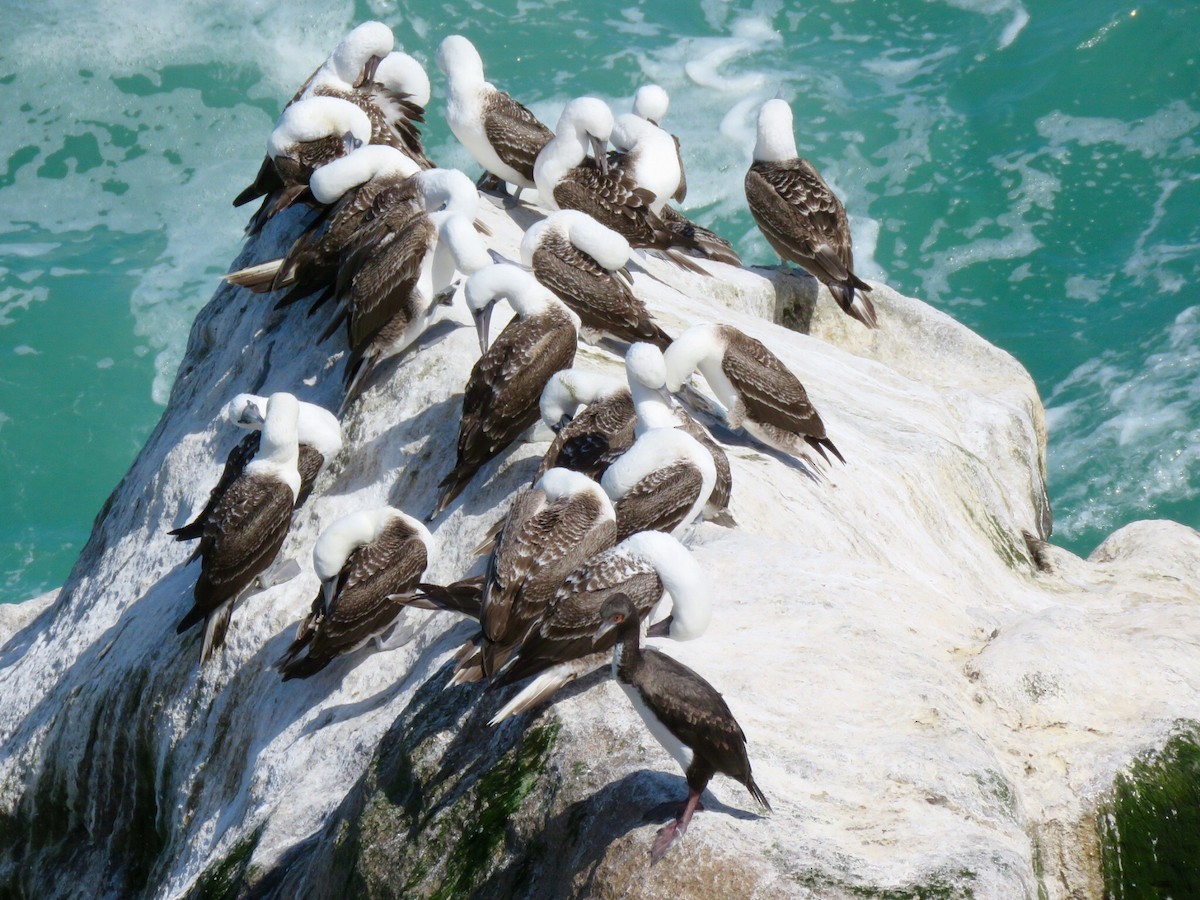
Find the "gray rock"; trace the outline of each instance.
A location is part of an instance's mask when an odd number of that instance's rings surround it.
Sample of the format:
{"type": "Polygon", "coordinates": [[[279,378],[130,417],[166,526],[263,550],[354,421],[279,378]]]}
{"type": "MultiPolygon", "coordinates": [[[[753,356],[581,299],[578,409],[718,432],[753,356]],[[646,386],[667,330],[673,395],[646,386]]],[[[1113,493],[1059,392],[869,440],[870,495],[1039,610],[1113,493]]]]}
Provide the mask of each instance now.
{"type": "MultiPolygon", "coordinates": [[[[323,896],[856,897],[869,896],[1084,897],[1100,893],[1094,813],[1117,773],[1137,752],[1162,745],[1179,719],[1199,719],[1200,535],[1174,523],[1136,523],[1115,534],[1085,561],[1049,544],[1044,412],[1030,377],[1014,359],[928,306],[877,286],[878,331],[846,319],[811,277],[715,266],[707,279],[650,258],[637,265],[636,286],[670,332],[700,320],[728,321],[767,343],[802,379],[848,463],[811,476],[801,465],[718,427],[733,464],[735,530],[702,525],[691,546],[714,586],[714,622],[705,638],[665,648],[721,689],[745,731],[756,778],[776,810],[764,817],[740,785],[717,778],[682,843],[650,869],[648,847],[668,812],[647,810],[684,798],[683,777],[603,671],[572,686],[549,707],[491,730],[485,723],[508,694],[445,684],[470,624],[451,616],[410,611],[413,641],[385,654],[363,649],[306,681],[282,684],[272,668],[318,589],[309,554],[322,527],[352,510],[388,503],[423,517],[453,461],[462,390],[478,349],[462,303],[411,352],[385,365],[345,420],[346,446],[297,516],[282,553],[301,562],[302,575],[243,600],[218,660],[200,671],[198,635],[175,636],[198,569],[166,534],[201,507],[237,434],[212,420],[233,393],[284,390],[334,409],[340,399],[342,338],[315,343],[325,320],[224,285],[198,317],[164,417],[100,514],[90,540],[60,593],[6,612],[0,627],[0,841],[0,893],[33,896],[323,896]]],[[[532,442],[491,463],[433,528],[438,545],[429,579],[447,581],[480,569],[470,553],[516,488],[533,474],[544,445],[532,442]]],[[[236,265],[269,258],[285,247],[297,224],[291,213],[274,222],[236,265]]],[[[515,260],[521,231],[505,213],[485,208],[494,248],[515,260]]],[[[577,364],[620,371],[620,358],[601,347],[582,349],[577,364]]],[[[697,375],[695,395],[712,397],[697,375]]]]}

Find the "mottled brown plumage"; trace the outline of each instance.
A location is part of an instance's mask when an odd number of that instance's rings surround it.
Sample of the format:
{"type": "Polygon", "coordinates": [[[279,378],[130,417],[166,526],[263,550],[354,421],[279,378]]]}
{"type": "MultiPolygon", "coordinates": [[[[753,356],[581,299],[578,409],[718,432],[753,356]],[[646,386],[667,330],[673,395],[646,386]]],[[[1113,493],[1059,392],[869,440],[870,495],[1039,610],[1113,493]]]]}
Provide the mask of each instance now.
{"type": "Polygon", "coordinates": [[[344,561],[328,604],[323,590],[319,591],[309,614],[298,628],[296,637],[278,664],[284,680],[307,677],[323,669],[338,656],[350,652],[386,631],[412,598],[428,563],[427,548],[421,535],[403,519],[395,519],[384,527],[376,539],[355,548],[344,561]]]}
{"type": "Polygon", "coordinates": [[[625,342],[648,341],[664,349],[672,339],[657,324],[644,303],[634,295],[628,283],[616,273],[608,270],[560,233],[547,230],[532,257],[532,270],[538,281],[548,288],[579,316],[584,328],[605,333],[625,342]]]}
{"type": "Polygon", "coordinates": [[[813,166],[805,159],[798,157],[781,162],[754,161],[745,177],[744,186],[749,208],[763,235],[782,259],[796,263],[827,286],[843,310],[869,327],[877,326],[873,304],[865,295],[861,296],[862,312],[853,306],[855,291],[871,291],[870,286],[853,274],[853,257],[848,220],[843,206],[813,166]]]}

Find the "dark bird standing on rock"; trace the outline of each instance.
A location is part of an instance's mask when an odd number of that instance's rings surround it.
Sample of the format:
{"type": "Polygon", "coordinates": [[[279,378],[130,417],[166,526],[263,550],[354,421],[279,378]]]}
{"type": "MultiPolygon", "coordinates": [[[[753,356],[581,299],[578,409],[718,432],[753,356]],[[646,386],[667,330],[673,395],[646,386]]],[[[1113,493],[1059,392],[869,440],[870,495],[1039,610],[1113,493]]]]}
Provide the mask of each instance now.
{"type": "Polygon", "coordinates": [[[613,651],[612,665],[614,676],[655,738],[684,769],[689,791],[678,818],[660,830],[650,852],[652,863],[657,862],[686,831],[695,810],[701,808],[700,797],[714,774],[721,773],[739,781],[763,807],[770,811],[769,802],[752,777],[745,736],[721,695],[701,675],[659,651],[641,648],[638,611],[626,595],[615,595],[606,601],[601,611],[602,623],[595,633],[596,642],[615,629],[619,639],[613,651]]]}
{"type": "Polygon", "coordinates": [[[848,220],[844,207],[810,162],[798,156],[793,129],[792,111],[784,100],[774,99],[764,104],[759,115],[754,160],[743,182],[749,208],[762,233],[786,265],[790,261],[799,265],[825,285],[844,312],[870,328],[878,326],[874,306],[865,294],[872,288],[853,273],[853,255],[848,220]]]}

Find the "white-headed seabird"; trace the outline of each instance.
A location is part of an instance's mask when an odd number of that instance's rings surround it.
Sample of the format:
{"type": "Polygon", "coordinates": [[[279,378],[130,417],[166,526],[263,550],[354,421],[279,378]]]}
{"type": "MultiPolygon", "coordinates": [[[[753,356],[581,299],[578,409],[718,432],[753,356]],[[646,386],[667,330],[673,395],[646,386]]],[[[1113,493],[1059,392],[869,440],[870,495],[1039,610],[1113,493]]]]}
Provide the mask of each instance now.
{"type": "Polygon", "coordinates": [[[428,75],[418,61],[407,53],[393,50],[394,38],[390,28],[382,22],[365,22],[351,31],[300,90],[298,97],[328,96],[343,99],[358,106],[371,119],[372,133],[370,143],[391,146],[403,152],[424,168],[434,167],[424,153],[417,124],[423,122],[423,114],[431,93],[428,75]]]}
{"type": "Polygon", "coordinates": [[[716,474],[716,481],[704,510],[706,517],[728,525],[733,524],[727,512],[732,492],[732,479],[731,468],[727,455],[704,426],[694,419],[685,408],[676,402],[667,389],[667,372],[665,356],[656,346],[644,342],[630,345],[625,361],[628,384],[635,413],[634,432],[635,439],[653,429],[677,427],[686,432],[704,447],[712,457],[716,474]]]}
{"type": "MultiPolygon", "coordinates": [[[[653,84],[641,86],[634,95],[633,106],[633,113],[653,124],[660,127],[669,107],[669,95],[661,86],[653,84]]],[[[686,176],[678,136],[670,134],[676,149],[679,169],[679,184],[671,198],[680,203],[685,200],[687,191],[686,176]]]]}
{"type": "Polygon", "coordinates": [[[409,178],[421,170],[417,163],[395,148],[384,145],[366,145],[313,171],[308,187],[317,201],[326,206],[326,214],[297,238],[285,256],[227,274],[224,280],[259,293],[292,288],[276,306],[284,306],[320,291],[332,293],[342,256],[365,220],[379,216],[396,205],[415,200],[418,189],[417,182],[407,183],[409,178]]]}
{"type": "MultiPolygon", "coordinates": [[[[389,52],[394,44],[394,38],[390,29],[382,23],[373,21],[360,24],[344,38],[330,55],[306,80],[284,108],[285,113],[293,105],[311,94],[314,83],[328,83],[338,77],[337,72],[354,66],[353,60],[358,60],[358,69],[343,82],[348,91],[373,75],[375,67],[383,55],[389,52]]],[[[269,153],[263,160],[253,182],[234,199],[233,206],[238,207],[258,197],[279,191],[284,185],[269,153]]]]}
{"type": "Polygon", "coordinates": [[[465,294],[477,324],[483,354],[472,369],[464,394],[455,468],[441,481],[439,498],[431,516],[440,513],[457,497],[481,467],[501,452],[538,419],[540,394],[553,373],[571,366],[577,349],[578,317],[526,271],[514,265],[494,265],[478,271],[467,280],[465,294]],[[501,299],[507,300],[517,314],[489,348],[487,331],[492,306],[501,299]]]}
{"type": "Polygon", "coordinates": [[[490,174],[519,188],[534,188],[534,162],[541,150],[553,135],[527,108],[485,80],[481,57],[472,43],[462,35],[450,35],[441,42],[437,54],[438,67],[447,77],[446,117],[451,130],[476,161],[490,174]]]}
{"type": "Polygon", "coordinates": [[[204,523],[200,545],[201,571],[194,588],[194,605],[176,628],[181,634],[202,620],[206,623],[201,659],[204,664],[223,643],[235,602],[273,562],[285,540],[300,487],[297,433],[298,403],[290,393],[275,393],[270,396],[258,454],[222,495],[204,523]]]}
{"type": "Polygon", "coordinates": [[[576,471],[598,480],[612,463],[633,444],[635,412],[628,385],[620,379],[580,369],[567,369],[554,374],[543,391],[539,405],[543,422],[556,433],[535,476],[535,480],[551,467],[559,466],[576,471]]]}
{"type": "Polygon", "coordinates": [[[825,285],[844,312],[871,328],[877,326],[874,304],[864,295],[872,288],[854,274],[850,229],[844,207],[809,161],[798,156],[793,129],[792,111],[784,100],[774,99],[766,102],[759,113],[753,161],[745,177],[744,188],[749,208],[762,233],[784,263],[795,262],[825,285]]]}
{"type": "MultiPolygon", "coordinates": [[[[368,143],[371,135],[371,124],[365,113],[355,105],[335,97],[311,97],[287,106],[268,139],[267,156],[278,178],[247,226],[248,233],[257,233],[269,219],[306,196],[309,190],[309,179],[315,169],[368,143]]],[[[237,199],[247,202],[262,194],[255,193],[243,200],[244,193],[237,199]]]]}
{"type": "Polygon", "coordinates": [[[680,536],[708,504],[716,482],[716,470],[711,453],[683,429],[675,427],[662,427],[649,430],[636,439],[631,447],[608,467],[601,479],[601,485],[612,501],[617,515],[618,541],[641,531],[657,530],[680,536]]]}
{"type": "Polygon", "coordinates": [[[319,537],[313,549],[314,568],[322,584],[308,616],[300,623],[294,640],[277,665],[284,679],[305,678],[325,668],[335,657],[351,652],[387,632],[413,597],[418,583],[425,570],[432,550],[432,537],[423,524],[393,507],[386,507],[349,514],[333,522],[319,537]]]}
{"type": "Polygon", "coordinates": [[[726,409],[726,422],[732,429],[743,427],[749,433],[770,446],[790,454],[807,457],[806,447],[813,447],[828,461],[827,451],[844,463],[844,458],[826,434],[825,426],[802,384],[790,370],[761,342],[728,325],[701,324],[688,329],[666,350],[667,388],[677,394],[693,371],[699,370],[726,409]]]}
{"type": "Polygon", "coordinates": [[[560,210],[531,226],[526,232],[521,245],[522,262],[531,268],[538,281],[551,290],[580,317],[585,336],[591,333],[609,334],[624,342],[649,341],[665,348],[672,340],[657,324],[644,303],[633,294],[626,265],[630,254],[630,244],[620,235],[579,210],[560,210]]]}
{"type": "Polygon", "coordinates": [[[615,514],[609,499],[595,482],[580,473],[558,468],[549,470],[534,486],[521,489],[515,497],[497,535],[482,582],[480,612],[481,641],[478,652],[463,656],[458,667],[455,684],[492,676],[509,660],[567,576],[592,555],[613,546],[616,533],[615,514]]]}
{"type": "Polygon", "coordinates": [[[380,62],[376,70],[374,79],[364,84],[361,89],[367,96],[366,110],[372,119],[373,131],[372,143],[396,147],[424,168],[434,168],[434,164],[425,153],[419,127],[424,121],[424,112],[431,95],[431,84],[427,73],[421,63],[407,53],[392,51],[380,62]]]}
{"type": "Polygon", "coordinates": [[[700,808],[700,797],[714,774],[721,773],[739,781],[762,806],[770,811],[770,804],[752,777],[744,733],[719,692],[693,670],[653,648],[642,649],[638,609],[628,596],[618,594],[606,600],[600,612],[602,623],[594,634],[597,642],[616,634],[612,663],[613,674],[654,737],[684,769],[689,792],[677,819],[660,829],[651,850],[652,865],[685,833],[695,809],[700,808]]]}
{"type": "Polygon", "coordinates": [[[610,138],[615,151],[609,158],[610,166],[617,166],[639,185],[655,195],[655,199],[651,204],[652,211],[659,215],[668,201],[677,193],[682,175],[677,144],[667,132],[640,115],[628,113],[616,117],[610,138]]]}
{"type": "MultiPolygon", "coordinates": [[[[420,172],[412,178],[417,191],[412,203],[397,204],[360,227],[344,254],[337,274],[336,295],[344,302],[350,350],[345,376],[347,390],[343,409],[356,398],[373,369],[383,360],[399,354],[419,338],[432,321],[435,294],[447,285],[434,284],[435,249],[442,225],[457,214],[472,222],[478,210],[478,195],[472,182],[458,170],[430,169],[420,172]]],[[[326,335],[338,327],[336,318],[326,335]]]]}
{"type": "Polygon", "coordinates": [[[679,251],[687,251],[727,262],[741,263],[735,255],[699,239],[704,231],[680,216],[674,226],[667,223],[650,209],[657,199],[652,192],[638,185],[628,173],[616,168],[609,168],[605,148],[613,129],[613,113],[603,101],[591,96],[570,100],[557,123],[554,138],[540,151],[534,166],[534,178],[542,201],[549,209],[575,209],[585,212],[626,239],[633,248],[661,251],[681,267],[700,274],[709,274],[679,251]]]}
{"type": "Polygon", "coordinates": [[[600,610],[607,599],[618,592],[631,597],[642,620],[649,623],[647,635],[681,641],[695,640],[706,632],[711,618],[711,602],[707,579],[689,552],[674,538],[658,531],[638,533],[613,547],[593,555],[564,580],[537,624],[531,629],[516,654],[494,683],[501,686],[537,676],[494,715],[491,725],[542,702],[567,683],[603,666],[616,638],[615,634],[595,641],[595,632],[601,623],[600,610]],[[668,596],[671,611],[663,616],[668,596]]]}
{"type": "MultiPolygon", "coordinates": [[[[188,524],[169,532],[177,541],[194,540],[202,536],[205,523],[222,496],[260,450],[261,430],[266,420],[269,398],[243,393],[235,396],[222,410],[222,418],[249,432],[229,453],[221,476],[202,511],[188,524]]],[[[295,508],[299,508],[307,499],[320,472],[342,449],[342,437],[339,421],[330,411],[311,403],[298,401],[297,425],[298,457],[297,467],[302,482],[295,501],[295,508]]]]}

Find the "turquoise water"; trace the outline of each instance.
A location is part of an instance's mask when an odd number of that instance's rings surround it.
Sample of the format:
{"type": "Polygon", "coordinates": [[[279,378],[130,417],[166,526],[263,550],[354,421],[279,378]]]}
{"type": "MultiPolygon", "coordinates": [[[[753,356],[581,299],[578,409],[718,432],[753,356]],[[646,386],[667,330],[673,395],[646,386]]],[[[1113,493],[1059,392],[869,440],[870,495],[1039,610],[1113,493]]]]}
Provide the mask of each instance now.
{"type": "MultiPolygon", "coordinates": [[[[1049,411],[1050,483],[1058,542],[1085,555],[1111,530],[1134,519],[1163,515],[1200,528],[1200,70],[1200,5],[1163,2],[1133,5],[1097,0],[1034,4],[1012,0],[702,3],[445,2],[416,15],[391,2],[125,4],[51,0],[7,8],[0,38],[0,462],[0,600],[22,600],[61,582],[90,531],[91,521],[158,419],[193,318],[237,251],[245,216],[228,202],[256,171],[268,130],[283,101],[354,23],[372,17],[389,22],[403,47],[429,64],[441,36],[460,31],[478,43],[488,75],[552,123],[565,100],[588,92],[625,109],[637,85],[656,80],[673,95],[666,124],[680,136],[689,170],[688,213],[733,240],[750,262],[774,261],[746,213],[741,188],[760,102],[779,94],[794,104],[799,148],[824,172],[851,211],[860,273],[932,302],[1015,355],[1034,375],[1049,411]]],[[[435,87],[427,137],[435,160],[477,172],[440,119],[440,74],[430,65],[435,87]]]]}

